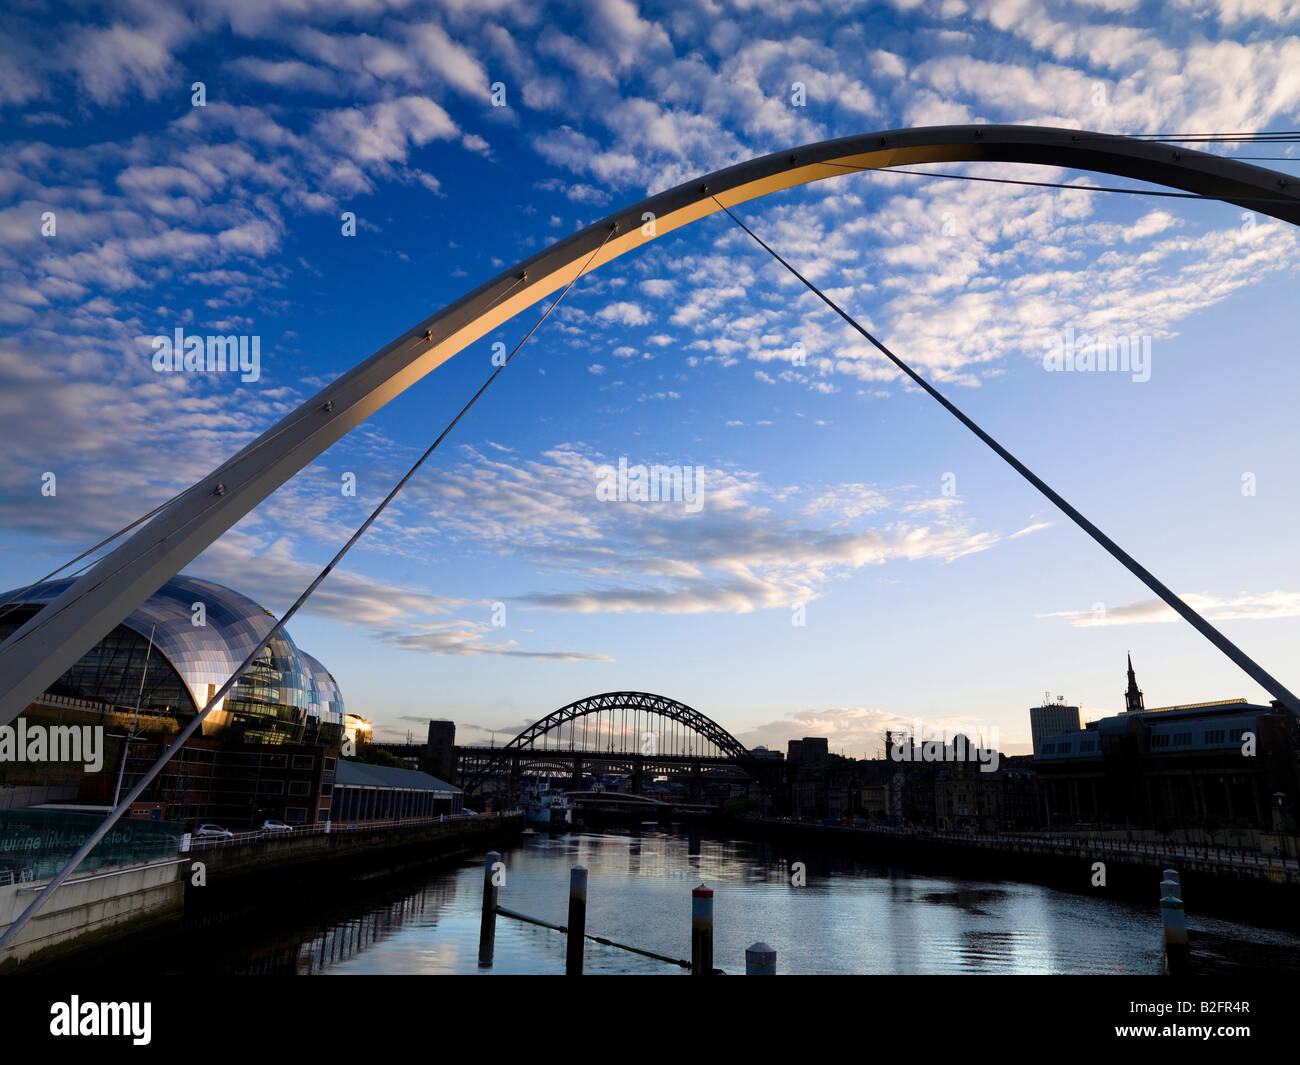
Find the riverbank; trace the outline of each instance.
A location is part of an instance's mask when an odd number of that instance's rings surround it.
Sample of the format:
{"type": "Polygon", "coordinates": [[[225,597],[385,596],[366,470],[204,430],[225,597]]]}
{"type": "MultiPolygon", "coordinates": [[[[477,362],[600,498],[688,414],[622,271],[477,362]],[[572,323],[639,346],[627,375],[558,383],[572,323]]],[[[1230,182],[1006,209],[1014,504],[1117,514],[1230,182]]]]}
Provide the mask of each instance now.
{"type": "MultiPolygon", "coordinates": [[[[1149,898],[1135,904],[1098,893],[1076,896],[1013,880],[922,872],[795,845],[726,838],[695,826],[666,831],[657,828],[528,836],[493,844],[504,865],[498,905],[555,924],[567,924],[570,871],[577,864],[589,869],[586,926],[590,934],[675,959],[690,956],[693,890],[703,881],[715,892],[714,965],[731,974],[743,973],[746,949],[761,939],[777,950],[779,974],[1158,974],[1163,953],[1160,916],[1149,898]],[[790,863],[806,863],[806,882],[791,884],[790,863]]],[[[504,918],[497,920],[494,962],[487,970],[478,964],[483,892],[483,852],[471,854],[389,874],[358,871],[356,877],[279,874],[261,882],[242,912],[184,921],[81,953],[40,971],[83,981],[101,973],[147,986],[237,975],[383,974],[484,976],[564,973],[567,939],[558,931],[504,918]]],[[[1197,976],[1300,976],[1300,938],[1238,921],[1222,921],[1192,910],[1192,957],[1197,976]]],[[[589,975],[677,975],[682,969],[589,940],[583,970],[589,975]]]]}
{"type": "MultiPolygon", "coordinates": [[[[0,963],[0,974],[42,972],[80,966],[88,951],[110,960],[133,943],[158,940],[181,933],[226,927],[255,920],[269,896],[301,897],[304,892],[319,891],[429,869],[519,841],[525,828],[522,813],[438,821],[412,826],[374,826],[345,831],[259,838],[232,846],[198,848],[168,866],[166,883],[158,883],[159,871],[151,870],[148,899],[140,895],[133,884],[134,870],[116,870],[115,875],[66,883],[31,923],[16,949],[0,963]]],[[[0,889],[14,895],[8,906],[16,914],[42,885],[38,882],[0,889]]]]}
{"type": "Polygon", "coordinates": [[[1280,865],[1223,863],[1158,846],[1125,849],[1108,840],[1024,840],[910,834],[775,820],[720,817],[713,822],[712,829],[733,837],[778,844],[793,863],[802,852],[832,854],[919,872],[963,875],[971,878],[1036,884],[1073,894],[1116,899],[1156,908],[1164,868],[1179,870],[1188,911],[1292,932],[1300,931],[1300,912],[1295,905],[1300,880],[1294,870],[1280,865]]]}

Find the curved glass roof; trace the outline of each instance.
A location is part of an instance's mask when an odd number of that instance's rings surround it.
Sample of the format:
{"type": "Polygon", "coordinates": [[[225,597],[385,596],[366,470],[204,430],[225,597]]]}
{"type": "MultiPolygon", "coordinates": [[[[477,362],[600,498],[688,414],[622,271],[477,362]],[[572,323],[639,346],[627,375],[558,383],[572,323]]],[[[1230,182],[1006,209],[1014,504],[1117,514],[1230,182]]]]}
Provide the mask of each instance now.
{"type": "Polygon", "coordinates": [[[320,661],[313,656],[300,650],[299,654],[309,667],[313,675],[318,693],[321,716],[325,719],[343,721],[345,713],[344,703],[337,682],[320,661]]]}
{"type": "MultiPolygon", "coordinates": [[[[152,630],[155,652],[163,654],[187,685],[197,709],[201,709],[273,627],[276,618],[246,596],[217,583],[180,574],[172,578],[121,623],[148,640],[152,630]]],[[[287,632],[282,629],[229,695],[231,699],[280,704],[299,708],[326,721],[343,722],[342,699],[334,680],[317,660],[300,651],[287,632]],[[318,686],[318,676],[326,679],[327,686],[318,686]]],[[[72,584],[72,578],[39,584],[24,594],[7,593],[0,597],[20,603],[43,604],[54,599],[72,584]]]]}

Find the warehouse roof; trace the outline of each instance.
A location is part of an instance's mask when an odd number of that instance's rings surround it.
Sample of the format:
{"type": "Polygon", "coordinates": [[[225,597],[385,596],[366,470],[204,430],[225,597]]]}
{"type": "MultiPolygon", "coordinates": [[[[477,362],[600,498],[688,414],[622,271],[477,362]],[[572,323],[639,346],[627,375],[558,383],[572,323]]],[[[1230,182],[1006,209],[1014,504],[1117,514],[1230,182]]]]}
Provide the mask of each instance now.
{"type": "Polygon", "coordinates": [[[335,785],[361,787],[393,788],[450,793],[457,793],[461,790],[429,774],[414,770],[363,763],[341,758],[337,765],[335,785]]]}

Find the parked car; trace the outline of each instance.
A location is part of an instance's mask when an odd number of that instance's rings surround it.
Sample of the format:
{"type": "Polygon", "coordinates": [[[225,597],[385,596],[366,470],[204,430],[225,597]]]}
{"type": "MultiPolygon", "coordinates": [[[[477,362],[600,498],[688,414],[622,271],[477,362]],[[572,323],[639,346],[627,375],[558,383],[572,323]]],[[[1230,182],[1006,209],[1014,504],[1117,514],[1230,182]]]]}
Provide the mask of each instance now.
{"type": "Polygon", "coordinates": [[[266,832],[292,831],[292,826],[280,820],[266,820],[261,827],[261,831],[266,832]]]}
{"type": "Polygon", "coordinates": [[[198,838],[233,838],[234,833],[216,824],[205,823],[200,825],[197,829],[194,834],[198,838]]]}

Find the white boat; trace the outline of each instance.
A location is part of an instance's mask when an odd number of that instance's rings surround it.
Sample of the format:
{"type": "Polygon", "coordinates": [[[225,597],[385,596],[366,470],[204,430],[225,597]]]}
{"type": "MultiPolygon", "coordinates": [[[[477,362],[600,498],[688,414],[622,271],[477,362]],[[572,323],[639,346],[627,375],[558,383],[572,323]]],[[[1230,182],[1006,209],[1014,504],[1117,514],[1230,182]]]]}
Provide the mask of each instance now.
{"type": "Polygon", "coordinates": [[[525,788],[522,798],[527,824],[544,825],[550,827],[568,826],[572,824],[573,806],[565,792],[553,791],[547,786],[525,788]]]}

